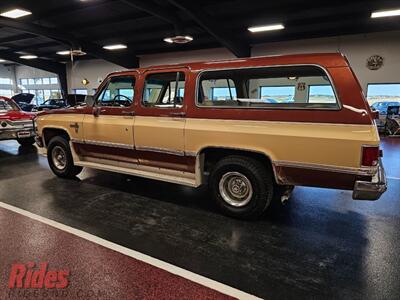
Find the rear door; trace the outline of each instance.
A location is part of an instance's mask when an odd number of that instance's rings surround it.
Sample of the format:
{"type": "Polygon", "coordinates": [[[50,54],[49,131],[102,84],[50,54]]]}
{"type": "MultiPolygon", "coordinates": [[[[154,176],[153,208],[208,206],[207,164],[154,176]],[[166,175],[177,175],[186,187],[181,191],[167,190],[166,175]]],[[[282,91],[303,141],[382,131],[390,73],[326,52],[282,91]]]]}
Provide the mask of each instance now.
{"type": "Polygon", "coordinates": [[[186,106],[184,100],[187,69],[182,68],[167,70],[154,70],[146,72],[142,75],[141,82],[142,89],[141,100],[136,109],[136,116],[134,129],[135,145],[140,164],[185,171],[189,171],[194,167],[186,161],[185,154],[184,133],[186,118],[186,106]]]}

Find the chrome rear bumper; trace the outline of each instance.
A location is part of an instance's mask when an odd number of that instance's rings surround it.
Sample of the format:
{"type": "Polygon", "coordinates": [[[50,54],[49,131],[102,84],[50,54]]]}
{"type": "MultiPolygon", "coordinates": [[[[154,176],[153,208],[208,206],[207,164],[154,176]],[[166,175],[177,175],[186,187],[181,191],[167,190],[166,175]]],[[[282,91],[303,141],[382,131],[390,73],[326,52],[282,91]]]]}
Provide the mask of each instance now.
{"type": "Polygon", "coordinates": [[[22,138],[27,138],[34,137],[35,135],[35,131],[34,133],[33,128],[26,128],[22,129],[4,129],[0,130],[0,140],[8,140],[22,138]]]}
{"type": "Polygon", "coordinates": [[[387,189],[387,182],[385,173],[383,165],[380,159],[377,172],[374,176],[371,181],[356,181],[353,192],[353,199],[356,200],[372,200],[370,201],[378,200],[381,196],[387,189]]]}

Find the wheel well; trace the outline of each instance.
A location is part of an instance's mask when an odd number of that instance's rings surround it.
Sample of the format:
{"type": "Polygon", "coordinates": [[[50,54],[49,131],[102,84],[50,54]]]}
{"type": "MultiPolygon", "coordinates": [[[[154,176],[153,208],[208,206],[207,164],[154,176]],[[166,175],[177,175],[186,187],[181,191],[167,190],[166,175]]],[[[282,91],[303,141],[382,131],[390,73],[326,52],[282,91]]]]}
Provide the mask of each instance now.
{"type": "Polygon", "coordinates": [[[225,157],[232,155],[236,155],[248,157],[252,158],[264,164],[265,168],[273,172],[272,163],[269,157],[265,154],[253,151],[235,149],[213,148],[205,148],[200,152],[200,156],[203,156],[204,160],[203,168],[203,172],[208,173],[211,171],[213,166],[220,160],[225,157]]]}
{"type": "Polygon", "coordinates": [[[68,134],[65,130],[53,128],[47,128],[43,129],[43,138],[46,146],[54,136],[61,136],[65,137],[69,142],[70,138],[68,134]]]}

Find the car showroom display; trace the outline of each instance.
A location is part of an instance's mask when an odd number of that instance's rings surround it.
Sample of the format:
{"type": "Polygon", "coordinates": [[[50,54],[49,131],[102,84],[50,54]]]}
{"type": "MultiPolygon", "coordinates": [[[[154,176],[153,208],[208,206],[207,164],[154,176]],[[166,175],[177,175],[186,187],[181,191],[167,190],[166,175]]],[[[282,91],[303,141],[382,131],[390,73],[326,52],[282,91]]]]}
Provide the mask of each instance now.
{"type": "Polygon", "coordinates": [[[377,126],[380,131],[384,131],[386,127],[386,123],[388,107],[391,106],[400,106],[400,102],[396,101],[388,101],[384,102],[380,101],[376,102],[371,105],[372,110],[377,112],[379,113],[379,117],[376,121],[377,126]]]}
{"type": "Polygon", "coordinates": [[[48,100],[47,100],[40,105],[35,108],[34,111],[40,111],[56,109],[64,108],[68,106],[68,105],[64,99],[50,99],[48,100]]]}
{"type": "Polygon", "coordinates": [[[399,136],[400,134],[400,106],[398,105],[396,106],[389,106],[387,112],[387,118],[385,127],[385,131],[387,135],[395,136],[399,136]]]}
{"type": "Polygon", "coordinates": [[[35,115],[31,113],[23,112],[15,102],[11,99],[4,97],[0,97],[0,140],[9,140],[14,139],[18,141],[22,146],[25,146],[34,144],[35,140],[34,138],[35,134],[33,122],[33,119],[35,115]]]}
{"type": "Polygon", "coordinates": [[[380,140],[371,110],[363,95],[361,88],[345,57],[340,54],[308,54],[255,58],[143,68],[110,74],[98,89],[93,106],[89,105],[40,113],[36,120],[38,145],[47,149],[48,161],[52,170],[57,176],[71,178],[80,173],[83,167],[93,168],[123,173],[196,187],[204,184],[208,185],[221,211],[228,215],[241,218],[254,218],[263,213],[274,199],[286,200],[294,186],[299,185],[353,190],[353,199],[377,200],[386,190],[386,179],[380,160],[380,140]]]}
{"type": "Polygon", "coordinates": [[[10,98],[15,101],[21,109],[21,110],[25,111],[30,112],[34,111],[36,109],[36,105],[34,104],[32,104],[32,100],[34,99],[35,95],[27,93],[21,93],[14,96],[10,98]]]}

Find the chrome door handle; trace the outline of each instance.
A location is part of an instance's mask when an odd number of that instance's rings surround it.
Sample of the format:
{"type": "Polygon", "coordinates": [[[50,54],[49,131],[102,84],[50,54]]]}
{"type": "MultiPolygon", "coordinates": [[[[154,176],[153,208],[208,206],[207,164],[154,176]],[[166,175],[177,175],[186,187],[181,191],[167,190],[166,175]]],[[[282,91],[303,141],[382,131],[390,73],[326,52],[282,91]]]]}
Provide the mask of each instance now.
{"type": "Polygon", "coordinates": [[[171,112],[169,115],[172,117],[185,117],[186,115],[186,113],[184,112],[171,112]]]}

